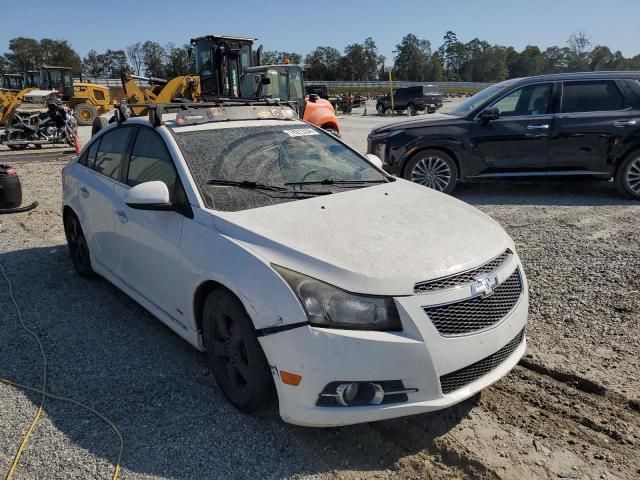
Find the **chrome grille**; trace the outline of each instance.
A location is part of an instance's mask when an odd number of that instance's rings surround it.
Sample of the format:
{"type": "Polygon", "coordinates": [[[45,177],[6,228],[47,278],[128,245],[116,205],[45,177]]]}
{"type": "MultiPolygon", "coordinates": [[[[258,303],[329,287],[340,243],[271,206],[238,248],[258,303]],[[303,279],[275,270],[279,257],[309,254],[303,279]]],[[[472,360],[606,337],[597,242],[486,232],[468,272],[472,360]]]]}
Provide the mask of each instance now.
{"type": "Polygon", "coordinates": [[[506,345],[495,353],[473,364],[440,377],[441,390],[444,394],[448,394],[465,386],[485,375],[498,366],[512,354],[522,342],[524,337],[524,328],[519,334],[506,345]]]}
{"type": "Polygon", "coordinates": [[[483,273],[490,273],[494,271],[512,254],[511,250],[507,249],[502,254],[486,263],[474,269],[454,275],[432,280],[416,283],[414,289],[414,293],[422,293],[437,290],[457,287],[474,282],[474,277],[483,273]]]}
{"type": "Polygon", "coordinates": [[[472,333],[493,326],[501,320],[515,307],[521,296],[523,288],[519,267],[504,282],[493,289],[493,294],[487,297],[476,297],[444,305],[422,307],[440,334],[444,336],[451,336],[472,333]]]}

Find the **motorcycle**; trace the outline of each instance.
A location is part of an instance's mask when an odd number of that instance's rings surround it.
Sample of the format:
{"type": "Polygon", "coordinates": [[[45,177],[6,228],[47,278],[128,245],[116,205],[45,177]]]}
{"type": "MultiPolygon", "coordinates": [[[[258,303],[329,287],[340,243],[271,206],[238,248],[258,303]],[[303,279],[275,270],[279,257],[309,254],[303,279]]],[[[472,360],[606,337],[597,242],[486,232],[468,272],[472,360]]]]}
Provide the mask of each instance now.
{"type": "Polygon", "coordinates": [[[4,144],[13,150],[23,150],[32,145],[39,149],[44,144],[67,144],[74,147],[77,142],[77,122],[73,111],[64,105],[58,104],[50,104],[45,112],[37,112],[26,116],[14,115],[4,133],[0,135],[0,144],[4,144]]]}

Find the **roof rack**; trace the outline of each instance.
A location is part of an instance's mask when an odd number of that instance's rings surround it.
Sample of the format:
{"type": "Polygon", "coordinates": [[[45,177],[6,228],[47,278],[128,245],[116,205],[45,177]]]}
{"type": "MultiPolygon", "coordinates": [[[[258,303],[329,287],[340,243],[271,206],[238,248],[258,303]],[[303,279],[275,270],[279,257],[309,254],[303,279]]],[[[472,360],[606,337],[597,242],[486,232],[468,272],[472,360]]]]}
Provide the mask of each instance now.
{"type": "MultiPolygon", "coordinates": [[[[289,101],[281,101],[278,99],[269,99],[265,98],[256,100],[237,98],[218,97],[214,98],[207,102],[182,102],[158,104],[130,104],[123,100],[115,110],[116,121],[120,124],[130,117],[130,108],[142,107],[148,109],[150,122],[154,127],[158,127],[163,124],[162,115],[166,113],[200,109],[210,109],[211,113],[208,118],[208,121],[216,121],[215,116],[220,115],[225,108],[232,107],[288,107],[296,113],[295,117],[297,117],[297,103],[289,101]],[[213,111],[219,108],[219,112],[213,111]]],[[[257,112],[256,118],[277,118],[281,115],[273,113],[272,117],[257,112]]],[[[240,119],[240,117],[234,118],[229,118],[219,120],[223,120],[240,119]]],[[[269,113],[265,108],[260,111],[269,113]]]]}

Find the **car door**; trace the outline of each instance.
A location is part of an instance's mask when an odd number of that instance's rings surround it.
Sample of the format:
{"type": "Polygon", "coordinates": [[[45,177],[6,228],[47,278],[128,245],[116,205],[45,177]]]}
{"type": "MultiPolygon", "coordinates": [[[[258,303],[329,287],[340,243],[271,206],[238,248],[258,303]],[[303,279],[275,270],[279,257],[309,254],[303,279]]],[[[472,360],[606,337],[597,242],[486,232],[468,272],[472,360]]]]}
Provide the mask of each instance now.
{"type": "Polygon", "coordinates": [[[553,103],[555,82],[544,82],[518,87],[507,93],[488,107],[497,108],[500,112],[500,119],[488,121],[476,117],[470,126],[468,176],[504,176],[545,175],[548,161],[549,136],[551,132],[553,120],[553,103]]]}
{"type": "Polygon", "coordinates": [[[595,79],[591,80],[567,81],[562,83],[560,108],[554,119],[552,139],[550,143],[549,168],[550,174],[610,174],[616,150],[626,136],[637,130],[637,126],[640,122],[640,113],[635,101],[625,95],[624,85],[613,79],[595,79]]]}
{"type": "Polygon", "coordinates": [[[133,209],[125,204],[124,199],[127,191],[132,187],[148,181],[162,181],[167,185],[172,202],[184,194],[173,160],[161,136],[151,127],[141,126],[136,133],[124,173],[125,183],[116,186],[115,228],[119,253],[117,276],[132,289],[175,319],[180,308],[179,301],[183,276],[181,265],[180,245],[184,215],[174,211],[157,211],[133,209]]]}
{"type": "Polygon", "coordinates": [[[88,168],[78,169],[77,177],[79,192],[78,201],[80,205],[81,219],[93,257],[104,267],[110,268],[117,258],[117,249],[114,241],[114,189],[121,177],[125,153],[127,150],[133,129],[129,127],[119,127],[105,133],[96,140],[90,147],[85,161],[88,168]]]}

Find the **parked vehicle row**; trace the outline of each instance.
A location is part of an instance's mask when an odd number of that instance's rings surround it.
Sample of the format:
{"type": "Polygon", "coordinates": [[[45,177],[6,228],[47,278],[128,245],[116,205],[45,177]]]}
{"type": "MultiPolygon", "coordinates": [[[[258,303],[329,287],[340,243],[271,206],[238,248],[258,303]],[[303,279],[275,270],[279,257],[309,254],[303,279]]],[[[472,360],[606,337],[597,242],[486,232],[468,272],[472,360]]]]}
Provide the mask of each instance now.
{"type": "Polygon", "coordinates": [[[382,126],[373,130],[368,137],[368,152],[381,157],[385,171],[449,194],[458,183],[490,178],[508,178],[587,177],[605,180],[613,179],[618,190],[631,198],[640,199],[640,72],[594,72],[589,73],[546,75],[505,81],[489,87],[461,103],[444,117],[406,121],[382,126]]]}
{"type": "Polygon", "coordinates": [[[204,351],[223,394],[240,410],[250,413],[266,406],[276,390],[281,417],[287,422],[311,426],[332,426],[386,419],[444,408],[466,399],[504,376],[524,356],[528,300],[527,281],[512,240],[494,220],[464,202],[384,172],[377,156],[363,156],[326,131],[296,119],[294,110],[271,103],[184,104],[177,113],[163,112],[163,106],[151,107],[150,118],[128,118],[119,111],[118,120],[99,131],[63,172],[63,220],[72,262],[81,276],[98,274],[114,284],[199,350],[204,351]]]}

